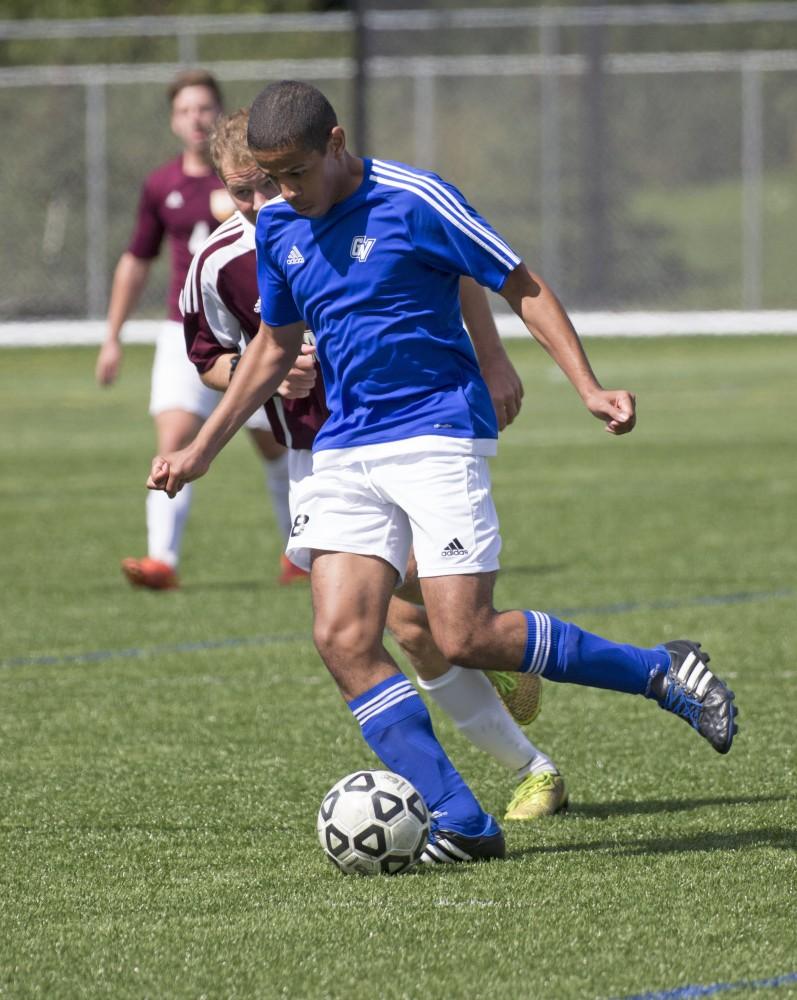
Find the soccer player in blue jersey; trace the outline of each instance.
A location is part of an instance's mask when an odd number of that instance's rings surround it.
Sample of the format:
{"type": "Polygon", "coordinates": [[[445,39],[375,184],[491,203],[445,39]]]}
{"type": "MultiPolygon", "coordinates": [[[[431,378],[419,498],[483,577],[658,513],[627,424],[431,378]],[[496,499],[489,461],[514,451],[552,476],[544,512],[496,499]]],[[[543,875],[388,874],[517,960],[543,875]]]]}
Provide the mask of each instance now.
{"type": "Polygon", "coordinates": [[[484,812],[437,742],[421,699],[382,645],[389,599],[413,546],[434,640],[447,661],[474,668],[530,672],[555,680],[644,695],[687,721],[721,753],[729,751],[736,729],[733,693],[707,668],[708,657],[696,642],[680,640],[645,648],[612,642],[537,610],[496,611],[492,599],[501,543],[486,460],[496,449],[497,419],[462,322],[457,295],[462,274],[502,295],[564,372],[587,408],[614,435],[629,433],[635,425],[635,399],[629,391],[601,387],[564,309],[550,290],[453,186],[431,173],[397,163],[351,155],[333,109],[316,87],[284,80],[261,91],[251,108],[248,137],[254,157],[282,192],[259,211],[256,234],[262,325],[221,404],[190,446],[153,460],[148,486],[175,495],[184,484],[198,478],[250,413],[276,389],[299,351],[305,326],[314,330],[331,415],[314,441],[314,472],[298,499],[288,554],[311,553],[315,644],[376,755],[420,790],[437,821],[424,859],[433,864],[504,856],[504,838],[495,819],[484,812]]]}

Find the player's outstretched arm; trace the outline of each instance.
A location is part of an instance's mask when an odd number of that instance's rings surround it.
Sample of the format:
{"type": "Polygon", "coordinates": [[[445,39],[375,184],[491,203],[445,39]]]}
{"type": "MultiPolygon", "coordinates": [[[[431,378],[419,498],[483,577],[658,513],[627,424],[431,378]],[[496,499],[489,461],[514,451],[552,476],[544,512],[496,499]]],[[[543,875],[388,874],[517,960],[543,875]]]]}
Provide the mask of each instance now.
{"type": "Polygon", "coordinates": [[[190,444],[181,451],[154,457],[146,486],[150,489],[162,490],[172,497],[186,484],[205,474],[214,458],[253,412],[273,395],[289,370],[301,347],[305,325],[299,322],[275,329],[261,323],[258,335],[253,338],[236,369],[235,375],[221,401],[190,444]]]}
{"type": "Polygon", "coordinates": [[[566,312],[550,288],[536,275],[531,272],[522,263],[511,272],[500,292],[535,338],[553,358],[571,382],[589,411],[597,418],[603,421],[608,432],[616,435],[628,433],[634,428],[636,419],[635,398],[629,391],[620,389],[604,389],[595,376],[579,338],[566,312]]]}
{"type": "Polygon", "coordinates": [[[460,300],[463,318],[474,347],[484,379],[488,387],[496,413],[500,430],[511,424],[518,414],[522,405],[523,387],[519,376],[508,356],[498,333],[485,290],[470,277],[462,277],[460,281],[460,300]]]}
{"type": "MultiPolygon", "coordinates": [[[[317,379],[316,367],[314,357],[314,347],[303,343],[300,355],[296,358],[287,375],[278,388],[278,394],[287,399],[306,398],[312,390],[317,379]]],[[[209,369],[199,374],[203,383],[214,390],[225,392],[229,387],[233,370],[233,360],[238,364],[239,354],[230,352],[220,355],[209,369]]]]}
{"type": "Polygon", "coordinates": [[[217,357],[212,366],[203,372],[199,372],[199,376],[203,384],[217,391],[225,392],[229,386],[233,369],[232,360],[241,357],[237,352],[225,352],[217,357]]]}

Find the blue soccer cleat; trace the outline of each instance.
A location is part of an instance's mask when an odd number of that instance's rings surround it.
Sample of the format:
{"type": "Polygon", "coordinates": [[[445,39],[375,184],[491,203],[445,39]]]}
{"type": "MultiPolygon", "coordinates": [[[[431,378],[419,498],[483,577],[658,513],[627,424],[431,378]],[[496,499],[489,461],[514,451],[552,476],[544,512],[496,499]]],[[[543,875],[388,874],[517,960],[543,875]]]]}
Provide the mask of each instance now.
{"type": "Polygon", "coordinates": [[[670,655],[671,662],[667,671],[660,674],[654,679],[651,692],[662,708],[673,713],[686,721],[712,744],[715,750],[723,754],[729,751],[738,728],[735,720],[738,713],[734,703],[734,692],[708,669],[709,655],[701,651],[701,644],[687,640],[677,640],[664,643],[663,647],[670,655]]]}

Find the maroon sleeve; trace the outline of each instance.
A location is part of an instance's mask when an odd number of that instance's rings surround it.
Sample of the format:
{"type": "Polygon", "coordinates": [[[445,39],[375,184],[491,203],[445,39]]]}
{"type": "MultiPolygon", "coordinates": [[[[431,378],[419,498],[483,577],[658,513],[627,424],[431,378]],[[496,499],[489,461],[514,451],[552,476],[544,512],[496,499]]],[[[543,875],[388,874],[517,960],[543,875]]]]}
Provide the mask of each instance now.
{"type": "Polygon", "coordinates": [[[218,358],[225,354],[237,354],[236,350],[222,345],[215,337],[204,316],[204,312],[195,313],[188,313],[183,318],[183,327],[188,357],[201,375],[212,368],[218,358]]]}
{"type": "Polygon", "coordinates": [[[164,234],[164,228],[159,209],[159,201],[151,180],[149,178],[142,187],[138,208],[134,233],[127,248],[128,252],[139,258],[148,260],[156,257],[159,253],[164,234]]]}
{"type": "Polygon", "coordinates": [[[202,292],[202,277],[208,256],[212,254],[212,248],[204,247],[196,256],[193,267],[189,270],[180,302],[183,313],[182,320],[188,358],[193,363],[200,375],[211,369],[221,355],[238,353],[237,347],[222,344],[215,334],[206,315],[204,298],[202,292]]]}

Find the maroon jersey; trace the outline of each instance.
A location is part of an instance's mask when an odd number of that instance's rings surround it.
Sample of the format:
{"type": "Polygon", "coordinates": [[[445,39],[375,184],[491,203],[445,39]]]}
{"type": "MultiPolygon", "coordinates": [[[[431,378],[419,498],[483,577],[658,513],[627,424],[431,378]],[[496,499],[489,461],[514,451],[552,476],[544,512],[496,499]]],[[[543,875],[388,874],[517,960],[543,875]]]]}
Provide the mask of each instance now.
{"type": "Polygon", "coordinates": [[[170,279],[167,303],[169,318],[181,322],[178,301],[192,257],[219,223],[211,211],[212,192],[224,186],[213,171],[204,176],[190,176],[183,171],[182,155],[152,172],[146,179],[142,188],[134,233],[127,249],[135,257],[150,260],[159,254],[164,235],[167,237],[170,254],[170,279]]]}
{"type": "MultiPolygon", "coordinates": [[[[260,306],[257,279],[254,225],[237,212],[207,239],[192,261],[180,301],[188,356],[201,374],[208,371],[219,357],[226,353],[235,353],[258,332],[260,324],[260,306]]],[[[328,415],[322,383],[319,377],[309,396],[301,399],[284,399],[277,394],[264,405],[276,439],[282,444],[295,449],[310,449],[317,432],[328,415]]]]}

